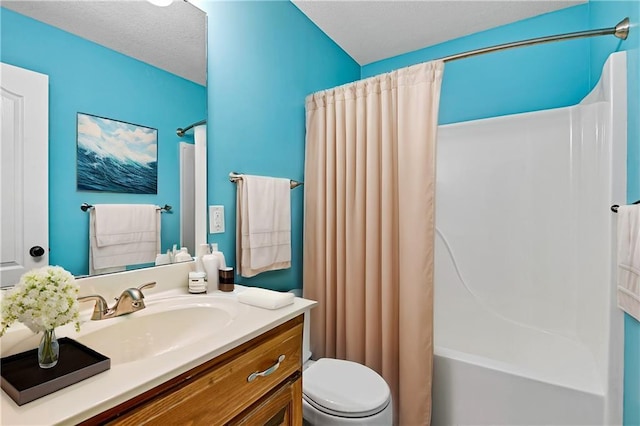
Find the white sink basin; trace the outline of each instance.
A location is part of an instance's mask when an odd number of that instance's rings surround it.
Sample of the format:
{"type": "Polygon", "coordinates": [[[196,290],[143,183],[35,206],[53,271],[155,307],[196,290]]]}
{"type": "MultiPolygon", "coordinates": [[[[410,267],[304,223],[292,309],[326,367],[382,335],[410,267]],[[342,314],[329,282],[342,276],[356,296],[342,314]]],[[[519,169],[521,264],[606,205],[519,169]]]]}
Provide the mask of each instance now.
{"type": "Polygon", "coordinates": [[[182,348],[188,345],[210,337],[233,322],[237,312],[234,302],[214,301],[191,303],[173,299],[163,302],[155,303],[143,310],[127,315],[95,322],[99,328],[74,337],[77,341],[111,358],[112,365],[125,363],[153,357],[182,348]]]}

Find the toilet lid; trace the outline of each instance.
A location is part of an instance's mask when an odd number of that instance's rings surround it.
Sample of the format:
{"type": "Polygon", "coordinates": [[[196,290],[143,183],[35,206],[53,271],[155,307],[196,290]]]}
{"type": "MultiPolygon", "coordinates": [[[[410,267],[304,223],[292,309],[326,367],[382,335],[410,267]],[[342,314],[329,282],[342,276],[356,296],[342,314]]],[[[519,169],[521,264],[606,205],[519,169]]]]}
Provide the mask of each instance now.
{"type": "Polygon", "coordinates": [[[346,417],[363,417],[373,415],[383,410],[388,405],[390,398],[390,390],[383,378],[371,369],[363,365],[350,361],[322,358],[317,361],[303,372],[303,395],[308,402],[315,407],[330,414],[346,417]]]}

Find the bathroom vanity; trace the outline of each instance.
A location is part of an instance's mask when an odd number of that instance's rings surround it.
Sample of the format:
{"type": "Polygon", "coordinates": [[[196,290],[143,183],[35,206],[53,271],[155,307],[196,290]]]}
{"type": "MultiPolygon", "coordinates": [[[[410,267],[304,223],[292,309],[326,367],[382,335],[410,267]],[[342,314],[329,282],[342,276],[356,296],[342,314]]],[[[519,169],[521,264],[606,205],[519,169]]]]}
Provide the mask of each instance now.
{"type": "MultiPolygon", "coordinates": [[[[20,406],[3,392],[0,401],[0,424],[15,425],[54,424],[118,424],[129,425],[152,424],[191,424],[302,425],[302,389],[301,376],[303,313],[315,305],[313,301],[296,298],[293,304],[272,311],[239,303],[236,295],[245,288],[238,285],[233,293],[216,292],[204,295],[190,295],[187,290],[187,277],[193,261],[148,269],[82,279],[81,295],[99,294],[109,301],[126,289],[155,279],[157,287],[144,292],[146,309],[120,317],[97,321],[89,320],[94,305],[88,302],[81,305],[81,331],[77,334],[71,324],[55,329],[59,337],[70,337],[110,358],[111,368],[92,377],[20,406]]],[[[14,324],[2,338],[2,357],[37,347],[39,338],[21,324],[14,324]]]]}
{"type": "Polygon", "coordinates": [[[136,397],[85,421],[83,425],[105,424],[116,425],[172,424],[242,425],[302,425],[301,343],[303,319],[301,315],[207,362],[136,397]]]}

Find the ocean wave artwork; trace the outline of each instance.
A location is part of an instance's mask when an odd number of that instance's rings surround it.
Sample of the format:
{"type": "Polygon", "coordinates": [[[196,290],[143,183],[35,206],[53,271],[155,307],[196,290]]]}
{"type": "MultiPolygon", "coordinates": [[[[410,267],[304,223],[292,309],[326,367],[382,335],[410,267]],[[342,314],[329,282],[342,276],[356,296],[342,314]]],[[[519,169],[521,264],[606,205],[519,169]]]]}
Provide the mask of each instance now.
{"type": "Polygon", "coordinates": [[[83,113],[77,113],[77,189],[80,190],[143,194],[157,194],[157,129],[142,126],[83,113]]]}

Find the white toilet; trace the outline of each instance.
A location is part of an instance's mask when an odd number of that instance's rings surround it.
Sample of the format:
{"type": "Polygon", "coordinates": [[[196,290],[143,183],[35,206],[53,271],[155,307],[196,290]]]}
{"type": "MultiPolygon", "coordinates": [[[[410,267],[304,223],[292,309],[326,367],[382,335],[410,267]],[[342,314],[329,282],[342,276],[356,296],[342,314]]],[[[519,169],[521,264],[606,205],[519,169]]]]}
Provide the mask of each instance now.
{"type": "Polygon", "coordinates": [[[389,387],[383,378],[373,370],[363,365],[349,361],[325,358],[314,361],[310,360],[311,353],[309,349],[309,314],[305,313],[303,340],[303,415],[305,425],[322,426],[334,426],[367,425],[391,426],[393,421],[392,410],[393,406],[389,387]]]}

